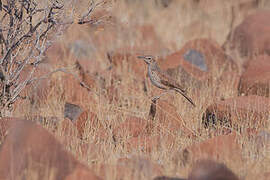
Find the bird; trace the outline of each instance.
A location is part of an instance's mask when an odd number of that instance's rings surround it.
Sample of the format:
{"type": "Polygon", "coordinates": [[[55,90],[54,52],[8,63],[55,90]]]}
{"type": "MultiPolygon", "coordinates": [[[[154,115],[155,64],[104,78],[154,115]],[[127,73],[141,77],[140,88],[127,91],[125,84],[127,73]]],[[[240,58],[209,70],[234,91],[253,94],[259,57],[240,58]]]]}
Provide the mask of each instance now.
{"type": "MultiPolygon", "coordinates": [[[[153,85],[161,89],[166,90],[166,92],[170,90],[173,90],[179,93],[183,96],[195,107],[196,107],[195,103],[193,102],[191,98],[187,96],[187,93],[185,89],[179,84],[178,84],[176,80],[175,80],[171,77],[165,72],[160,69],[154,57],[150,55],[145,55],[147,56],[137,56],[138,59],[143,59],[145,63],[146,63],[148,67],[148,71],[147,73],[150,80],[153,85]]],[[[153,99],[156,100],[160,98],[162,96],[158,96],[153,99]]]]}

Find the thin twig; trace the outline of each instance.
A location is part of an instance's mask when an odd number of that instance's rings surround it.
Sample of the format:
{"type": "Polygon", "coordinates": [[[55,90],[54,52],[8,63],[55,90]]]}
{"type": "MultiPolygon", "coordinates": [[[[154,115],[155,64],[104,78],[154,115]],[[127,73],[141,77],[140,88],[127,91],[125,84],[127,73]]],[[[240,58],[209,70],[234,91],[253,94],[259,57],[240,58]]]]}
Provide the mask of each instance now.
{"type": "MultiPolygon", "coordinates": [[[[8,0],[3,2],[0,0],[0,10],[2,14],[0,21],[0,44],[2,49],[0,63],[1,76],[0,79],[1,87],[0,108],[2,109],[0,112],[0,116],[3,116],[4,109],[13,104],[20,95],[20,94],[25,87],[34,81],[48,77],[52,74],[59,71],[73,75],[80,83],[80,85],[90,91],[92,90],[73,73],[64,68],[60,68],[40,78],[34,77],[36,69],[42,61],[45,52],[51,44],[50,40],[54,37],[61,35],[67,26],[74,23],[81,24],[95,24],[100,22],[100,20],[94,20],[90,17],[95,8],[105,3],[105,1],[95,3],[91,0],[90,6],[84,14],[83,12],[80,19],[76,21],[71,21],[67,18],[65,8],[66,2],[61,3],[56,0],[46,0],[50,2],[43,7],[38,3],[32,0],[8,0]],[[24,71],[29,67],[30,72],[24,80],[20,82],[20,77],[24,71]],[[50,36],[54,29],[55,31],[54,36],[50,36]]],[[[69,18],[73,15],[68,14],[69,18]]]]}

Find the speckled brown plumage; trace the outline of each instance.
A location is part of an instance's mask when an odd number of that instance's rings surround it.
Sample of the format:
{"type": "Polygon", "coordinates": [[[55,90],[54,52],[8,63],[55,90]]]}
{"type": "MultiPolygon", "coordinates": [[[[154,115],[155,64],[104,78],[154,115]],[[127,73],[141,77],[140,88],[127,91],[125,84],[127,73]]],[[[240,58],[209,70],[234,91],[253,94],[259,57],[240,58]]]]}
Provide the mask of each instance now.
{"type": "Polygon", "coordinates": [[[174,90],[182,95],[194,106],[195,106],[194,101],[193,103],[192,99],[187,96],[186,91],[181,85],[177,83],[177,81],[173,79],[159,68],[156,61],[155,60],[152,56],[138,56],[138,58],[143,59],[148,66],[148,75],[152,84],[157,87],[161,89],[168,90],[174,90]]]}

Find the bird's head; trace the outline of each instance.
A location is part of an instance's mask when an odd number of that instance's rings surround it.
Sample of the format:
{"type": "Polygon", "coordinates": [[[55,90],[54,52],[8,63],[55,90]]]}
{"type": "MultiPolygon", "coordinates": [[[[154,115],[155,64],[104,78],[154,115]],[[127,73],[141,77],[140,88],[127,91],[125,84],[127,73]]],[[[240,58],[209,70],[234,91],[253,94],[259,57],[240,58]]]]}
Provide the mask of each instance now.
{"type": "Polygon", "coordinates": [[[155,62],[155,61],[154,57],[150,55],[146,55],[148,56],[138,56],[139,59],[142,59],[146,62],[144,63],[151,64],[155,62]]]}

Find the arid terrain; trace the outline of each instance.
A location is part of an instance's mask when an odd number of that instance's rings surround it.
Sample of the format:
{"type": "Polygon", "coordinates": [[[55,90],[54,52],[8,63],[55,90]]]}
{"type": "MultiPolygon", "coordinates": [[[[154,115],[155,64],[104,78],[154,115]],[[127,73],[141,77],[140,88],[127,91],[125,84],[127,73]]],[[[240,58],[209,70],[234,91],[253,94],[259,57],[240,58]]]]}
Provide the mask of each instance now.
{"type": "MultiPolygon", "coordinates": [[[[35,77],[43,77],[26,86],[21,94],[21,98],[16,101],[11,116],[0,119],[0,180],[17,180],[21,179],[34,180],[85,180],[135,180],[139,179],[174,180],[234,180],[238,179],[253,180],[270,180],[270,174],[270,14],[270,0],[108,0],[93,11],[91,17],[97,23],[70,26],[57,37],[45,54],[35,73],[35,77]],[[154,105],[152,98],[164,92],[153,86],[147,76],[147,65],[136,57],[140,55],[151,55],[155,57],[161,69],[186,88],[188,96],[192,98],[197,107],[194,107],[179,94],[172,92],[163,95],[154,105]],[[49,73],[61,67],[64,71],[49,73]]],[[[85,0],[79,0],[77,6],[84,6],[85,0]]]]}

